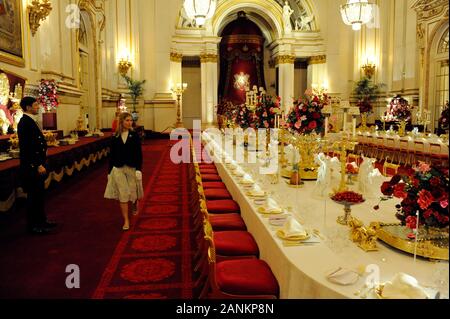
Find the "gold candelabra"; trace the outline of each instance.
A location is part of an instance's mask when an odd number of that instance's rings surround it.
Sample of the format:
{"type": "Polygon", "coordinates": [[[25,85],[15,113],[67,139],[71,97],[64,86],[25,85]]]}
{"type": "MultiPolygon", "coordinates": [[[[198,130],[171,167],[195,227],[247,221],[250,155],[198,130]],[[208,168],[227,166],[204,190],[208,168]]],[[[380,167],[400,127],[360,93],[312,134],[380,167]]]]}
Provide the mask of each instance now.
{"type": "Polygon", "coordinates": [[[50,13],[52,11],[52,7],[50,1],[48,0],[33,0],[31,4],[29,4],[27,8],[28,12],[29,20],[29,24],[32,35],[33,36],[34,36],[38,29],[40,25],[41,21],[45,21],[47,17],[50,13]]]}
{"type": "Polygon", "coordinates": [[[177,128],[183,128],[184,126],[182,119],[181,106],[181,97],[187,88],[187,83],[177,83],[176,86],[171,88],[172,92],[177,96],[177,120],[175,126],[177,128]]]}
{"type": "Polygon", "coordinates": [[[346,181],[346,174],[347,152],[350,151],[354,151],[355,147],[358,143],[357,141],[353,141],[344,136],[342,140],[334,143],[333,145],[333,149],[334,149],[340,153],[341,171],[341,179],[338,191],[336,192],[342,192],[347,190],[346,181]]]}
{"type": "Polygon", "coordinates": [[[280,128],[279,133],[280,151],[280,158],[279,162],[281,166],[282,169],[287,167],[288,162],[285,156],[285,146],[284,144],[286,140],[285,137],[286,131],[284,128],[280,128]]]}

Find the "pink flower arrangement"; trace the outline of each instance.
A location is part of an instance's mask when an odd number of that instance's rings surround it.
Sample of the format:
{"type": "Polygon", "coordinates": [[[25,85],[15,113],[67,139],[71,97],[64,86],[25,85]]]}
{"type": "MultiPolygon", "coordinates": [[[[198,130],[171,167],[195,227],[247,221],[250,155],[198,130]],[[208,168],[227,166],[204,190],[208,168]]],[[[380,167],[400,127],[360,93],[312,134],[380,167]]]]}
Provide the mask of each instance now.
{"type": "Polygon", "coordinates": [[[281,97],[276,97],[274,101],[271,96],[266,95],[261,97],[260,96],[260,100],[257,105],[254,114],[254,122],[256,128],[274,128],[275,124],[275,118],[276,114],[281,115],[280,103],[281,97]]]}
{"type": "Polygon", "coordinates": [[[41,105],[44,107],[47,112],[57,108],[59,104],[58,97],[58,88],[56,82],[53,80],[46,80],[42,79],[39,86],[39,95],[38,99],[41,105]]]}
{"type": "Polygon", "coordinates": [[[305,92],[305,99],[299,99],[295,101],[293,107],[288,114],[286,122],[290,129],[301,134],[309,134],[313,132],[320,133],[324,130],[324,124],[325,118],[322,112],[323,107],[329,104],[329,99],[326,93],[316,94],[310,89],[305,92]]]}

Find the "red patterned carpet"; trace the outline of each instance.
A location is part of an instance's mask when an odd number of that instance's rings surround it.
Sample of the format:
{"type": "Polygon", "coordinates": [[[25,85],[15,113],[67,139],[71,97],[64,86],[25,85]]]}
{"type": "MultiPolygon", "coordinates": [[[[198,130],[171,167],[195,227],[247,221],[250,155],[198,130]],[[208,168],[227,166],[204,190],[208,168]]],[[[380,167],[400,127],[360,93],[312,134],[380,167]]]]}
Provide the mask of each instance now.
{"type": "Polygon", "coordinates": [[[99,284],[92,297],[96,299],[104,298],[109,299],[167,299],[180,298],[187,299],[192,298],[190,222],[191,220],[188,209],[187,170],[187,165],[174,165],[170,159],[170,148],[167,148],[163,153],[145,190],[145,196],[140,205],[140,214],[134,219],[131,229],[121,239],[105,271],[99,284]]]}
{"type": "Polygon", "coordinates": [[[107,163],[102,163],[69,179],[48,192],[46,204],[49,219],[60,222],[58,230],[53,234],[45,236],[32,236],[25,233],[25,212],[22,206],[14,212],[0,215],[0,298],[93,298],[189,298],[191,292],[189,287],[191,268],[190,262],[189,219],[186,207],[186,166],[172,164],[168,158],[170,147],[168,140],[145,141],[143,148],[144,157],[143,172],[146,200],[142,202],[142,213],[133,220],[132,230],[125,233],[121,230],[122,220],[118,203],[102,198],[106,185],[107,163]],[[68,289],[65,284],[66,276],[66,265],[75,264],[80,267],[80,289],[68,289]]]}

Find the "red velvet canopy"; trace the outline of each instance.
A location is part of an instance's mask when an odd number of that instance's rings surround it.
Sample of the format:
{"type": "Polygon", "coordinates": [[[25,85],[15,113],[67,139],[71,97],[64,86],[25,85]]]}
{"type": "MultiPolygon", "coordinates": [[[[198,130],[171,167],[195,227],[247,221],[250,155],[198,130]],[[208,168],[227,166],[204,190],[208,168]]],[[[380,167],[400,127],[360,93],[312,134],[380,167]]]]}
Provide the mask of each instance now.
{"type": "Polygon", "coordinates": [[[235,104],[241,104],[245,103],[245,86],[249,86],[250,90],[255,84],[258,88],[263,87],[265,90],[265,85],[263,67],[264,38],[261,31],[257,25],[248,19],[243,11],[238,13],[238,18],[227,25],[224,29],[221,35],[222,39],[220,46],[220,62],[219,99],[233,102],[235,104]],[[237,83],[236,79],[242,80],[237,83]]]}

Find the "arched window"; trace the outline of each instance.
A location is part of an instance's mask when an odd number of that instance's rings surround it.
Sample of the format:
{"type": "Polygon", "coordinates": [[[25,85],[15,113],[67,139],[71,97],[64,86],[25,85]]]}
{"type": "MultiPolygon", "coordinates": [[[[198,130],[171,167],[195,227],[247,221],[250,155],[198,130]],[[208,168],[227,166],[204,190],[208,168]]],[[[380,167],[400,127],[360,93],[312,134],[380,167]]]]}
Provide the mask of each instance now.
{"type": "Polygon", "coordinates": [[[435,68],[436,72],[435,81],[435,98],[434,102],[435,107],[434,118],[434,127],[438,128],[438,121],[440,117],[442,111],[446,103],[449,99],[449,60],[448,56],[449,50],[449,29],[447,29],[442,35],[438,43],[435,61],[435,68]]]}

